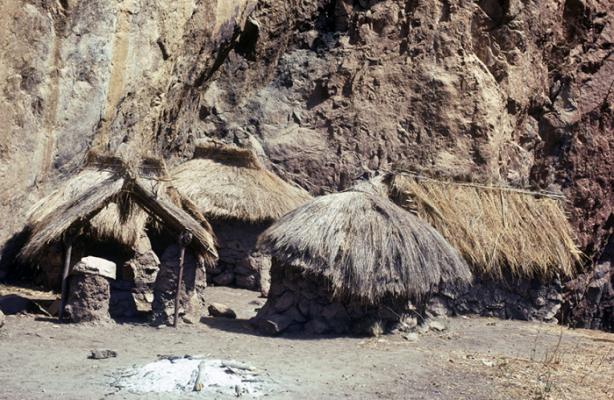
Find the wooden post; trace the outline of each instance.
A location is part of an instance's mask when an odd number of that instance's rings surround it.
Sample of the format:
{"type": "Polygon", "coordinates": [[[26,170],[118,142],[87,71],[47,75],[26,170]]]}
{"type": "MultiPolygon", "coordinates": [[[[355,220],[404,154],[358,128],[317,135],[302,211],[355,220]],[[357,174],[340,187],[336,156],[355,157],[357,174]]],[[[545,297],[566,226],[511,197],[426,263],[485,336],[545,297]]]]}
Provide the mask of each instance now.
{"type": "Polygon", "coordinates": [[[183,279],[184,262],[186,246],[191,242],[192,234],[188,231],[186,231],[180,235],[179,240],[180,249],[179,264],[179,272],[177,281],[177,285],[175,301],[174,306],[174,314],[173,327],[177,328],[179,307],[179,302],[181,291],[181,287],[183,279]]]}
{"type": "Polygon", "coordinates": [[[62,322],[64,315],[64,311],[65,305],[67,298],[68,282],[68,278],[70,267],[71,256],[72,250],[72,240],[69,238],[65,238],[65,252],[64,267],[62,276],[61,293],[60,306],[58,318],[62,322]]]}

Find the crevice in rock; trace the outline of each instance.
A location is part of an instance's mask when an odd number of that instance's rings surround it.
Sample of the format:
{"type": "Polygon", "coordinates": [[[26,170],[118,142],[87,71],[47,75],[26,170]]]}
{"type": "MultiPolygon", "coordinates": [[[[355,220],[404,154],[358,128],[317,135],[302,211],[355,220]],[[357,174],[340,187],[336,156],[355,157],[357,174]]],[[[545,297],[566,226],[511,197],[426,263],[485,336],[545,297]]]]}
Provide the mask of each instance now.
{"type": "Polygon", "coordinates": [[[162,39],[160,38],[158,38],[158,40],[156,42],[162,54],[162,58],[166,61],[170,56],[162,39]]]}
{"type": "Polygon", "coordinates": [[[239,36],[238,42],[235,46],[236,53],[242,56],[251,61],[256,61],[256,47],[258,42],[259,34],[259,28],[258,23],[254,20],[250,18],[247,21],[243,30],[239,36]]]}

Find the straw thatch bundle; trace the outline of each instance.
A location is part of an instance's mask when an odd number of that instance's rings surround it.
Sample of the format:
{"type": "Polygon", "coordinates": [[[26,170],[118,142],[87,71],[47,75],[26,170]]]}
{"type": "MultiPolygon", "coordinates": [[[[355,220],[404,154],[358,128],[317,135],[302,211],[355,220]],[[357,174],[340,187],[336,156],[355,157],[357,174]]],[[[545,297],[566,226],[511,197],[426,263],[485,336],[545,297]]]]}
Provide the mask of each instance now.
{"type": "Polygon", "coordinates": [[[194,237],[194,247],[205,257],[205,261],[211,263],[217,258],[211,228],[203,216],[189,207],[189,201],[181,196],[168,183],[168,179],[163,164],[154,165],[150,160],[144,160],[136,172],[124,162],[116,158],[96,156],[90,158],[82,171],[48,196],[37,203],[31,211],[28,220],[29,239],[21,251],[20,258],[31,259],[41,254],[45,247],[61,238],[69,229],[74,228],[96,240],[111,239],[128,246],[133,246],[144,231],[148,217],[151,217],[164,227],[178,234],[187,229],[191,231],[194,237]]]}
{"type": "Polygon", "coordinates": [[[283,215],[308,201],[311,197],[306,191],[299,187],[291,185],[264,168],[252,151],[231,146],[205,145],[196,148],[195,157],[191,160],[178,166],[172,173],[174,185],[184,194],[195,200],[200,210],[208,217],[223,219],[236,219],[251,222],[266,222],[275,220],[283,215]]]}
{"type": "Polygon", "coordinates": [[[348,191],[319,197],[284,216],[264,233],[260,242],[280,264],[298,268],[304,272],[326,277],[332,286],[335,296],[347,296],[360,299],[367,303],[373,303],[387,296],[412,299],[417,299],[433,290],[442,282],[468,282],[471,278],[471,273],[465,262],[440,234],[425,223],[378,194],[375,186],[362,185],[348,191]]]}
{"type": "Polygon", "coordinates": [[[509,274],[516,277],[550,279],[557,273],[567,276],[572,274],[581,254],[573,242],[570,226],[558,200],[554,198],[536,196],[531,193],[503,188],[490,188],[476,185],[456,184],[428,179],[420,179],[410,176],[398,175],[393,178],[392,187],[401,205],[414,209],[417,214],[437,229],[474,267],[477,273],[497,279],[509,274]]]}

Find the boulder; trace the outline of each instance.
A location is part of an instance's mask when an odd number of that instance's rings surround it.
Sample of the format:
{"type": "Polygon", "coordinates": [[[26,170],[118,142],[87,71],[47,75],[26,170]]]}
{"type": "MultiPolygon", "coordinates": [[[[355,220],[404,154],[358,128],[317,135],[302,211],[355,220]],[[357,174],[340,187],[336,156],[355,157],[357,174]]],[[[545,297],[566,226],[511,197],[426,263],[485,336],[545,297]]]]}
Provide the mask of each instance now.
{"type": "Polygon", "coordinates": [[[275,309],[280,312],[284,312],[295,304],[295,296],[293,292],[289,291],[287,291],[278,299],[277,300],[274,304],[275,309]]]}
{"type": "Polygon", "coordinates": [[[323,320],[317,319],[311,319],[310,321],[305,324],[305,331],[310,334],[324,334],[329,332],[330,331],[330,327],[323,320]]]}
{"type": "Polygon", "coordinates": [[[5,318],[4,314],[0,309],[0,328],[2,328],[3,327],[5,322],[5,318]]]}
{"type": "Polygon", "coordinates": [[[250,290],[256,290],[258,286],[258,279],[255,273],[250,275],[236,275],[235,278],[235,282],[236,286],[242,288],[250,290]]]}
{"type": "Polygon", "coordinates": [[[409,332],[402,335],[402,337],[406,340],[410,342],[414,342],[418,341],[419,337],[419,336],[417,333],[413,332],[409,332]]]}
{"type": "Polygon", "coordinates": [[[234,281],[235,277],[234,273],[231,272],[227,270],[213,277],[212,280],[215,285],[223,286],[227,286],[232,284],[234,281]]]}
{"type": "Polygon", "coordinates": [[[258,330],[264,334],[269,335],[276,335],[282,332],[291,325],[293,321],[290,317],[283,315],[278,314],[274,314],[268,317],[260,319],[257,319],[257,326],[258,330]]]}
{"type": "Polygon", "coordinates": [[[117,352],[112,350],[92,350],[87,358],[92,359],[99,360],[104,359],[113,358],[117,357],[117,352]]]}
{"type": "Polygon", "coordinates": [[[82,258],[78,263],[74,265],[71,271],[71,275],[78,274],[90,274],[99,275],[111,279],[116,279],[116,270],[117,268],[115,263],[111,261],[101,258],[92,256],[88,256],[82,258]]]}
{"type": "Polygon", "coordinates": [[[438,319],[434,319],[429,321],[428,324],[429,329],[438,332],[442,332],[446,330],[447,328],[447,324],[443,321],[438,319]]]}
{"type": "Polygon", "coordinates": [[[429,314],[436,317],[447,316],[449,315],[450,306],[447,304],[446,299],[442,296],[434,296],[427,302],[426,309],[429,314]]]}
{"type": "Polygon", "coordinates": [[[208,307],[209,315],[213,317],[218,317],[234,319],[237,317],[235,311],[229,307],[223,304],[219,303],[211,303],[208,307]]]}
{"type": "Polygon", "coordinates": [[[271,257],[263,256],[258,257],[259,272],[258,276],[259,280],[259,285],[262,296],[267,297],[270,289],[271,283],[270,268],[271,270],[271,257]]]}

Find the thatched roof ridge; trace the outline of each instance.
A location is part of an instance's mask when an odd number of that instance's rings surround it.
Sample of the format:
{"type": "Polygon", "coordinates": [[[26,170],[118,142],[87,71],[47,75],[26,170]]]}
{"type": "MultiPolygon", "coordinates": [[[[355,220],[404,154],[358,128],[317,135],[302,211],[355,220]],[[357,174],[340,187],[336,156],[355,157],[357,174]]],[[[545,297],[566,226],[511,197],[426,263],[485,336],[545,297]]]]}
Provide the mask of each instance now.
{"type": "Polygon", "coordinates": [[[29,239],[19,255],[23,259],[35,258],[51,242],[59,240],[69,228],[77,227],[94,239],[111,239],[132,247],[143,233],[148,216],[160,221],[161,225],[177,234],[189,229],[194,235],[194,248],[205,257],[207,262],[213,262],[217,255],[211,227],[202,215],[182,208],[183,203],[188,201],[168,184],[169,180],[163,162],[149,163],[145,162],[140,164],[138,173],[130,170],[126,163],[114,157],[101,157],[97,155],[89,158],[83,170],[51,194],[37,203],[30,213],[28,220],[28,229],[31,233],[29,239]],[[142,173],[144,165],[146,169],[153,165],[149,174],[142,173]]]}
{"type": "Polygon", "coordinates": [[[359,186],[357,189],[318,197],[284,216],[263,233],[259,242],[261,247],[284,265],[296,267],[305,272],[323,276],[329,280],[336,295],[354,297],[373,303],[386,296],[417,299],[434,290],[442,283],[466,282],[471,279],[471,273],[466,263],[438,232],[428,225],[382,196],[370,193],[359,186]]]}
{"type": "Polygon", "coordinates": [[[527,191],[511,190],[506,188],[486,187],[425,179],[399,174],[392,179],[392,189],[399,204],[412,210],[438,230],[467,260],[479,274],[495,278],[511,275],[516,277],[549,279],[558,274],[565,276],[572,275],[581,254],[574,243],[572,231],[559,200],[552,196],[539,196],[527,191]]]}
{"type": "Polygon", "coordinates": [[[209,145],[196,147],[195,158],[180,165],[172,171],[173,183],[179,191],[194,200],[201,211],[208,217],[222,219],[235,219],[250,222],[266,222],[275,220],[283,215],[308,201],[311,197],[304,189],[286,182],[263,167],[252,151],[231,146],[216,146],[209,145]]]}

